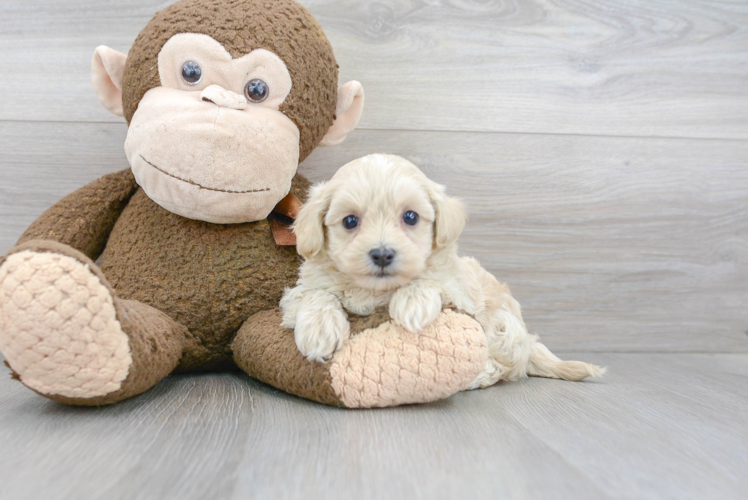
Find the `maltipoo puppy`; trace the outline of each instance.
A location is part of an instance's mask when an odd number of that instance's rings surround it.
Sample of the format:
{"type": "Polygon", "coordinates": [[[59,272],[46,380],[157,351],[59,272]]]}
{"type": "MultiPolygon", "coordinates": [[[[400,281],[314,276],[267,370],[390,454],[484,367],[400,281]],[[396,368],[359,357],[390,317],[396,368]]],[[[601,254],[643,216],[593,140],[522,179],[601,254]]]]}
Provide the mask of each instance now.
{"type": "Polygon", "coordinates": [[[505,284],[499,282],[471,257],[458,257],[456,242],[466,222],[466,212],[461,202],[445,195],[444,187],[431,181],[412,163],[398,156],[375,154],[345,164],[330,181],[313,186],[308,202],[301,209],[295,224],[298,252],[305,258],[297,285],[286,290],[280,305],[283,311],[283,326],[294,329],[297,348],[310,360],[325,361],[350,337],[346,311],[360,315],[371,315],[378,307],[387,306],[394,322],[415,333],[425,329],[447,305],[472,316],[481,324],[487,338],[489,358],[484,370],[472,384],[471,388],[486,387],[500,380],[514,380],[528,375],[576,380],[603,375],[604,368],[577,361],[562,361],[527,331],[518,304],[505,284]]]}

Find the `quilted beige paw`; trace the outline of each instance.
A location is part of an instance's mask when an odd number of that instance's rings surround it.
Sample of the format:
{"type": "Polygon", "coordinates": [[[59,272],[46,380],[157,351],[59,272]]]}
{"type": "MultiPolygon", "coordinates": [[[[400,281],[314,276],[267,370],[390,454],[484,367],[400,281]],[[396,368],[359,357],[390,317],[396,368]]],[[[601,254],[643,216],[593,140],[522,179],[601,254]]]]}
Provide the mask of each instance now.
{"type": "Polygon", "coordinates": [[[53,253],[25,250],[9,256],[0,268],[0,349],[11,368],[26,386],[44,395],[58,395],[73,398],[90,398],[103,396],[119,389],[127,376],[132,362],[128,338],[117,319],[112,296],[109,290],[91,270],[88,265],[68,256],[53,253]]]}
{"type": "Polygon", "coordinates": [[[331,385],[343,405],[350,408],[382,407],[435,401],[467,389],[471,383],[484,369],[488,354],[485,334],[479,324],[468,316],[447,310],[438,315],[435,321],[418,334],[412,333],[391,322],[387,322],[353,337],[333,356],[330,366],[331,385]]]}

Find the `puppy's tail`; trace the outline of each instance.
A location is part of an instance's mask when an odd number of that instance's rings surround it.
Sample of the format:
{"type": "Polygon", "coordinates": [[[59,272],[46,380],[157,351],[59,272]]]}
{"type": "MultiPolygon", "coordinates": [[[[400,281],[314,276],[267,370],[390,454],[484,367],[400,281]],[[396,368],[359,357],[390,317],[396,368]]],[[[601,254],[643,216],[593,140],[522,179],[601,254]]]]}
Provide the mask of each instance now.
{"type": "Polygon", "coordinates": [[[607,368],[579,361],[563,361],[553,354],[546,346],[539,342],[536,335],[531,344],[531,353],[527,369],[527,374],[531,376],[562,379],[572,381],[580,381],[588,377],[600,377],[606,372],[607,368]]]}

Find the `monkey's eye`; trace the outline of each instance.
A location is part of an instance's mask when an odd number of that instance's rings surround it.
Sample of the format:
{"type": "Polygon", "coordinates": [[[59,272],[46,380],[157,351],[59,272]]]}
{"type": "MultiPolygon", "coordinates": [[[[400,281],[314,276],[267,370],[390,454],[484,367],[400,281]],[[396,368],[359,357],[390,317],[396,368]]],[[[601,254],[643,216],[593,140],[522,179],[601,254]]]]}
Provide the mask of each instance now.
{"type": "Polygon", "coordinates": [[[199,84],[202,78],[202,72],[201,68],[198,63],[192,61],[188,61],[183,64],[182,69],[182,76],[184,80],[188,85],[193,86],[199,84]]]}
{"type": "Polygon", "coordinates": [[[403,222],[408,225],[413,226],[417,224],[419,219],[419,217],[417,213],[413,211],[407,211],[403,216],[403,222]]]}
{"type": "Polygon", "coordinates": [[[342,222],[344,228],[348,230],[351,230],[355,228],[359,225],[359,218],[353,215],[348,215],[350,216],[345,217],[342,222]]]}
{"type": "Polygon", "coordinates": [[[268,97],[269,93],[269,89],[267,84],[263,80],[259,79],[252,79],[245,85],[244,94],[248,101],[256,103],[259,103],[263,101],[268,97]]]}

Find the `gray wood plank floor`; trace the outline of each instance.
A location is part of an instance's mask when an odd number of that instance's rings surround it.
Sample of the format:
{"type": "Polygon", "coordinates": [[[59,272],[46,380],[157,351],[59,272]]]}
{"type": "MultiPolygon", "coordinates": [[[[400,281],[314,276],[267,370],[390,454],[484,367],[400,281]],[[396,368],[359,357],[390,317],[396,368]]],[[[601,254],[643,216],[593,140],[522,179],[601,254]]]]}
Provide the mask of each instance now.
{"type": "Polygon", "coordinates": [[[96,409],[70,408],[45,400],[7,379],[0,380],[0,497],[11,499],[41,498],[46,491],[54,498],[162,499],[247,498],[434,498],[744,499],[748,481],[748,354],[634,354],[570,353],[610,367],[610,375],[601,382],[572,383],[552,380],[531,379],[458,395],[435,404],[370,411],[348,411],[320,406],[282,393],[242,375],[173,376],[144,395],[117,405],[96,409]]]}
{"type": "MultiPolygon", "coordinates": [[[[316,150],[299,169],[313,180],[327,179],[343,163],[370,152],[390,152],[409,158],[467,202],[471,218],[460,247],[509,284],[523,305],[529,327],[562,355],[610,366],[609,375],[600,381],[579,384],[533,379],[458,395],[436,404],[371,411],[347,411],[319,406],[284,394],[238,373],[171,377],[146,394],[109,408],[72,409],[41,398],[0,372],[0,499],[72,498],[294,498],[739,499],[748,491],[748,94],[748,2],[732,0],[302,0],[328,33],[341,67],[341,80],[360,79],[368,99],[360,128],[341,146],[316,150]]],[[[126,52],[142,26],[171,0],[0,0],[0,254],[6,252],[29,224],[56,200],[97,177],[127,167],[122,147],[127,126],[99,106],[90,84],[90,55],[99,43],[126,52]]]]}

